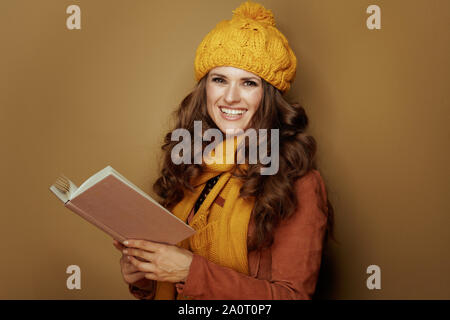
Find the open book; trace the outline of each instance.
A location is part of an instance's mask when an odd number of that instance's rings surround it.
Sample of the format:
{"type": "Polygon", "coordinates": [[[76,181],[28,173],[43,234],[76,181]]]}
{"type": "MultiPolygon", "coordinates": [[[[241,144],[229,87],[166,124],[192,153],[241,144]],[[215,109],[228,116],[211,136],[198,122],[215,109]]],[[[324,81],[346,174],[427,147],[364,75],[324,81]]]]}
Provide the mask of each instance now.
{"type": "Polygon", "coordinates": [[[194,234],[195,230],[177,217],[111,167],[107,166],[89,178],[79,187],[64,176],[64,185],[62,189],[60,184],[51,185],[50,189],[64,204],[68,208],[99,228],[121,243],[127,239],[140,239],[169,244],[176,244],[194,234]]]}

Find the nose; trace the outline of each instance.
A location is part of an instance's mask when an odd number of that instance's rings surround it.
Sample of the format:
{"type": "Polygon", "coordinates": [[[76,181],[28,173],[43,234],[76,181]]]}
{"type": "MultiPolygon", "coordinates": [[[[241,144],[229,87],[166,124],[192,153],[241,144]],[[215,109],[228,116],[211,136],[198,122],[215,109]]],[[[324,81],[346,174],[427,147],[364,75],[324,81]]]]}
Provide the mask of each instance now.
{"type": "Polygon", "coordinates": [[[237,84],[232,84],[227,87],[224,97],[224,101],[229,105],[231,105],[240,101],[240,94],[239,89],[237,84]]]}

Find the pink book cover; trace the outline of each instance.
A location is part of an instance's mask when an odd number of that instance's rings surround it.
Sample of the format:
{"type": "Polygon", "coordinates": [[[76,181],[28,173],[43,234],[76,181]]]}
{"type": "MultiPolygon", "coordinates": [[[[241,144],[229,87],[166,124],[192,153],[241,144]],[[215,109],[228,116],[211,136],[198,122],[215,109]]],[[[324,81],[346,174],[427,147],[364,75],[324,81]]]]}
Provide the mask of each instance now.
{"type": "Polygon", "coordinates": [[[71,193],[74,197],[68,196],[64,198],[58,190],[53,186],[49,189],[62,201],[66,207],[122,243],[125,239],[140,239],[169,244],[176,244],[194,234],[195,230],[179,219],[134,185],[109,166],[87,180],[79,189],[71,182],[71,193]],[[84,185],[89,186],[79,193],[84,185]]]}

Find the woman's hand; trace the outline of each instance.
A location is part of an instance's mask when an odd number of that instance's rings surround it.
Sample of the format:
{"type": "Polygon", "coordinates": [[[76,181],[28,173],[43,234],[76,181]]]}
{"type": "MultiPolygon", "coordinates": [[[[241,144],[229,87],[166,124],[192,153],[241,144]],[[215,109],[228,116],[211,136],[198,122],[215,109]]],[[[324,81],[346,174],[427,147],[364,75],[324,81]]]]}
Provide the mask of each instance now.
{"type": "Polygon", "coordinates": [[[188,250],[171,245],[162,244],[144,240],[128,240],[123,242],[126,247],[123,251],[124,254],[128,255],[128,260],[138,271],[143,273],[145,278],[146,279],[176,283],[177,282],[184,282],[189,274],[189,270],[193,257],[193,253],[188,250]],[[135,258],[141,258],[139,260],[135,258]]]}
{"type": "Polygon", "coordinates": [[[128,284],[131,284],[139,288],[144,290],[149,289],[153,287],[151,280],[145,278],[145,273],[140,271],[134,266],[122,251],[126,248],[121,244],[114,239],[113,244],[122,254],[120,261],[121,270],[124,281],[128,284]]]}

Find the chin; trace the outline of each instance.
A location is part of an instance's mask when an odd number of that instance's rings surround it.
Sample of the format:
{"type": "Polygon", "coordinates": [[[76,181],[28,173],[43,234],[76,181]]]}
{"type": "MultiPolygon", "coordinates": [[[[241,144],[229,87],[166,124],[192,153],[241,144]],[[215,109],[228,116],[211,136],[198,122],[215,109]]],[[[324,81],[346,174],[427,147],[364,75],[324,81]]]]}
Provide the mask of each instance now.
{"type": "Polygon", "coordinates": [[[225,134],[227,133],[227,129],[232,135],[235,131],[240,130],[245,131],[243,127],[237,126],[220,126],[219,129],[225,134]]]}

